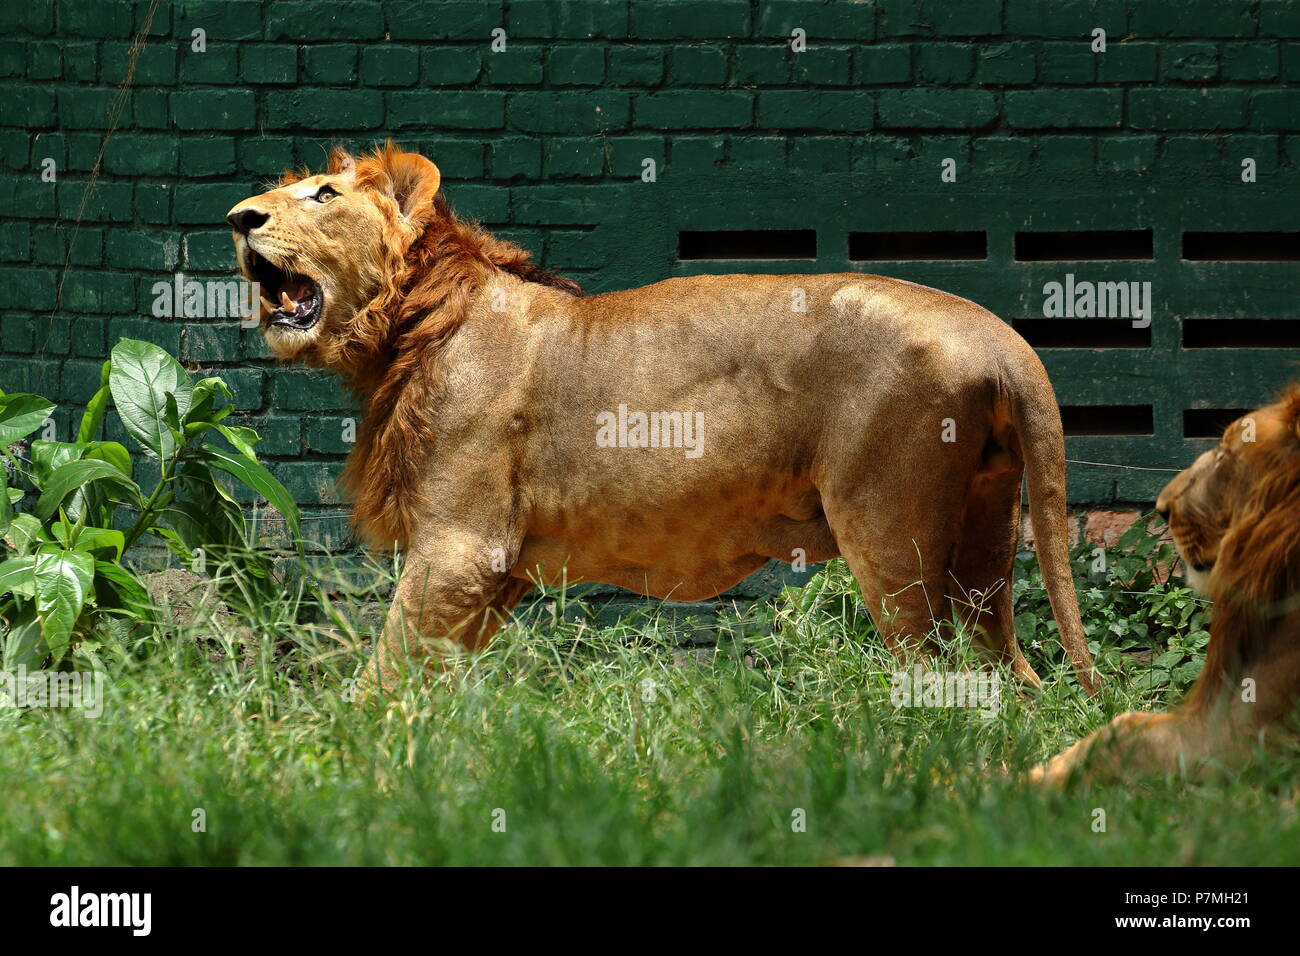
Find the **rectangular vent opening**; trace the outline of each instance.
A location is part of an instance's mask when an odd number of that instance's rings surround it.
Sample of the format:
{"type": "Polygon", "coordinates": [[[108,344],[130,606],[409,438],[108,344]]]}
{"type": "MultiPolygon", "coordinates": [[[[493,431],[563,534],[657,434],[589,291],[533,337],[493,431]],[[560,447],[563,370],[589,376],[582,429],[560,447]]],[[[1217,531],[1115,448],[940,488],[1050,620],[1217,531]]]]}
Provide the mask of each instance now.
{"type": "Polygon", "coordinates": [[[1183,411],[1183,437],[1188,438],[1206,438],[1219,439],[1228,425],[1250,411],[1250,409],[1189,409],[1183,411]]]}
{"type": "Polygon", "coordinates": [[[1153,233],[1151,229],[1137,230],[1044,231],[1016,232],[1014,238],[1014,257],[1018,261],[1150,260],[1154,258],[1153,233]]]}
{"type": "Polygon", "coordinates": [[[1300,320],[1276,319],[1184,319],[1181,323],[1182,347],[1187,348],[1300,348],[1300,320]]]}
{"type": "Polygon", "coordinates": [[[1148,436],[1154,434],[1154,422],[1153,407],[1149,405],[1117,405],[1113,406],[1061,406],[1060,411],[1066,437],[1089,436],[1148,436]]]}
{"type": "Polygon", "coordinates": [[[1088,349],[1145,348],[1152,346],[1151,327],[1135,328],[1130,320],[1112,319],[1076,319],[1031,318],[1011,320],[1012,327],[1034,348],[1084,348],[1088,349]]]}
{"type": "Polygon", "coordinates": [[[987,258],[987,234],[983,231],[925,231],[921,232],[849,232],[849,260],[854,261],[916,261],[983,260],[987,258]]]}
{"type": "Polygon", "coordinates": [[[1182,236],[1182,259],[1192,261],[1300,261],[1300,232],[1239,231],[1235,232],[1184,232],[1182,236]]]}
{"type": "Polygon", "coordinates": [[[816,230],[716,230],[712,231],[679,231],[678,260],[814,260],[817,256],[816,230]]]}

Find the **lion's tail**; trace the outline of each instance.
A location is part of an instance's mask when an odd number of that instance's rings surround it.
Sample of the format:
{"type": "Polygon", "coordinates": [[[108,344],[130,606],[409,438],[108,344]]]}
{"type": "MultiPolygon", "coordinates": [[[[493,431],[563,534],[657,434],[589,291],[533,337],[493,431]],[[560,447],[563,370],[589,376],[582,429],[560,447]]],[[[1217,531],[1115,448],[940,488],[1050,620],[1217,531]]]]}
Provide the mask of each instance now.
{"type": "Polygon", "coordinates": [[[1065,453],[1063,429],[1054,391],[1038,357],[1025,343],[1022,354],[1003,364],[1008,386],[1009,411],[1020,441],[1028,483],[1029,512],[1041,571],[1062,643],[1085,689],[1095,694],[1099,680],[1087,645],[1070,564],[1065,475],[1065,453]]]}

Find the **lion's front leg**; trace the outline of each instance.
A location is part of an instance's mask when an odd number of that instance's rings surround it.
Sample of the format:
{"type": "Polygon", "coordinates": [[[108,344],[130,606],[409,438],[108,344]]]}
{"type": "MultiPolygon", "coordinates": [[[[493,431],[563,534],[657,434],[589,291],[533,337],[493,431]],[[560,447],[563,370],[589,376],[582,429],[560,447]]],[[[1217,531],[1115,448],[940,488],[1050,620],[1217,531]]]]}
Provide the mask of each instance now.
{"type": "Polygon", "coordinates": [[[1076,775],[1093,782],[1176,771],[1182,760],[1193,756],[1194,742],[1184,719],[1179,714],[1139,712],[1127,712],[1116,717],[1108,724],[1031,771],[1027,777],[1031,783],[1060,787],[1076,775]]]}
{"type": "Polygon", "coordinates": [[[422,545],[408,554],[369,672],[386,685],[411,665],[418,667],[434,665],[458,648],[477,650],[486,645],[513,608],[532,587],[530,582],[510,576],[518,549],[504,540],[493,541],[476,535],[428,535],[422,545]]]}

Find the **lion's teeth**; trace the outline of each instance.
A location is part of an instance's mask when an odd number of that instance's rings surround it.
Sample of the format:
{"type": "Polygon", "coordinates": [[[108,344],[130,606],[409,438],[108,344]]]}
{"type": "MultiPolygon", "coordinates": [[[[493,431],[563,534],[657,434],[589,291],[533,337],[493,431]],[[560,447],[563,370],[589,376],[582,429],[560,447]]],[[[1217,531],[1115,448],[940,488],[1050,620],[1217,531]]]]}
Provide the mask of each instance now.
{"type": "Polygon", "coordinates": [[[285,312],[294,312],[296,308],[294,301],[287,296],[287,294],[282,291],[280,294],[280,303],[285,312]]]}

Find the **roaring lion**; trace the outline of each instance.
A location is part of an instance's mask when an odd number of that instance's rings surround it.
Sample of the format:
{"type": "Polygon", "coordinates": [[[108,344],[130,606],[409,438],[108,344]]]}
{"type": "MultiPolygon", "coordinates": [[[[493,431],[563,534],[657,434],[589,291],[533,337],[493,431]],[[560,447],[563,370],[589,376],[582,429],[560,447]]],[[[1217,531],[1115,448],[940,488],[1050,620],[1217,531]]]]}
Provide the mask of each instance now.
{"type": "Polygon", "coordinates": [[[1276,402],[1242,417],[1227,428],[1219,445],[1174,478],[1158,497],[1157,511],[1167,519],[1178,553],[1187,566],[1189,583],[1213,599],[1211,634],[1204,669],[1185,700],[1170,713],[1128,712],[1031,772],[1033,781],[1060,785],[1077,773],[1094,780],[1233,765],[1268,737],[1291,732],[1286,724],[1300,703],[1300,385],[1291,385],[1276,402]]]}
{"type": "Polygon", "coordinates": [[[439,191],[440,172],[428,158],[389,145],[359,160],[335,149],[325,174],[286,173],[276,188],[238,203],[229,213],[241,272],[261,285],[265,336],[275,356],[333,370],[361,398],[365,414],[343,476],[359,534],[371,546],[403,550],[405,565],[384,630],[385,660],[429,656],[442,638],[478,648],[534,583],[605,582],[664,599],[699,601],[724,591],[771,560],[818,562],[844,555],[889,646],[898,654],[934,653],[936,624],[963,613],[987,655],[1033,685],[1039,680],[1016,644],[1010,586],[1025,472],[1036,545],[1061,638],[1085,688],[1095,682],[1068,560],[1063,431],[1053,390],[1035,352],[1009,326],[971,301],[905,281],[860,274],[699,276],[594,296],[532,264],[526,252],[456,218],[439,191]]]}

